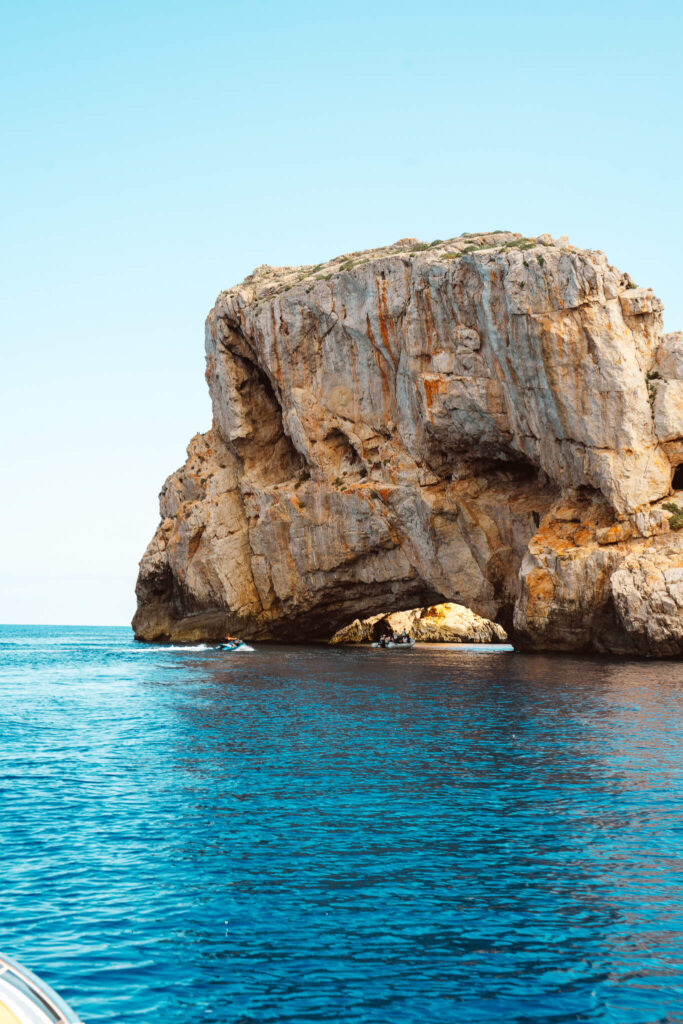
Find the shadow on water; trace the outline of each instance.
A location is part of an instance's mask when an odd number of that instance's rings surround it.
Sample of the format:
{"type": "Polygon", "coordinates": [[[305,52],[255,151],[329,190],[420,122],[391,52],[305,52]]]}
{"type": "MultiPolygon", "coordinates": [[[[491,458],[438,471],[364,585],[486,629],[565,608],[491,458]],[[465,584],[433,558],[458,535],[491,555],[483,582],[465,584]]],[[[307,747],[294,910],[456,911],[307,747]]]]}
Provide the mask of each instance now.
{"type": "Polygon", "coordinates": [[[683,1009],[680,845],[683,695],[681,665],[417,649],[409,654],[348,649],[262,647],[254,655],[144,648],[105,632],[97,639],[56,639],[57,656],[43,657],[39,644],[22,650],[10,670],[0,759],[3,775],[3,868],[7,885],[0,931],[0,946],[40,968],[89,1021],[326,1021],[647,1022],[673,1020],[683,1009]],[[25,700],[15,701],[20,679],[25,700]]]}

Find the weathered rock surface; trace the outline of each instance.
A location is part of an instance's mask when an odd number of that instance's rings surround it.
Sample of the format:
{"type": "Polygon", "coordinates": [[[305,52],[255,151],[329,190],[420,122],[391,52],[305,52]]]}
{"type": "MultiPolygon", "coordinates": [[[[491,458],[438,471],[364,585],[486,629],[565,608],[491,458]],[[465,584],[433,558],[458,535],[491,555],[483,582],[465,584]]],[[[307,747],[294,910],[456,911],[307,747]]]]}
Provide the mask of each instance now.
{"type": "Polygon", "coordinates": [[[409,239],[372,252],[350,254],[319,267],[258,269],[240,285],[221,294],[206,323],[207,376],[215,414],[212,430],[191,440],[186,465],[168,479],[161,493],[161,524],[141,562],[134,628],[139,639],[214,638],[229,630],[253,639],[327,638],[353,618],[452,600],[512,627],[530,647],[669,654],[683,651],[677,631],[681,608],[662,629],[645,630],[618,572],[628,572],[644,608],[660,607],[647,589],[657,572],[628,569],[635,557],[666,574],[683,550],[683,533],[670,531],[660,502],[671,493],[674,470],[683,460],[683,425],[678,386],[683,335],[661,335],[661,304],[649,289],[638,288],[599,252],[582,251],[561,240],[496,233],[422,246],[409,239]]]}
{"type": "Polygon", "coordinates": [[[659,380],[654,386],[654,423],[658,438],[662,441],[674,441],[680,438],[683,419],[683,379],[659,380]]]}
{"type": "Polygon", "coordinates": [[[683,380],[683,332],[675,332],[663,336],[662,340],[657,349],[656,358],[656,369],[663,378],[675,380],[683,380]]]}
{"type": "Polygon", "coordinates": [[[516,637],[532,647],[560,650],[594,650],[605,653],[669,655],[683,653],[683,605],[668,604],[666,614],[658,607],[656,628],[644,629],[642,620],[648,607],[656,608],[649,595],[661,588],[657,579],[683,564],[683,534],[669,531],[671,513],[659,507],[641,511],[627,520],[610,524],[613,514],[602,498],[583,492],[558,501],[544,518],[523,559],[520,574],[520,592],[514,615],[516,637]],[[642,587],[637,614],[633,593],[642,587]],[[640,565],[647,566],[647,574],[634,571],[640,565]]]}
{"type": "Polygon", "coordinates": [[[672,550],[647,551],[627,557],[619,569],[612,574],[610,582],[611,592],[620,621],[639,652],[646,654],[654,650],[662,654],[679,654],[683,648],[683,554],[678,546],[672,550]]]}
{"type": "Polygon", "coordinates": [[[399,633],[404,629],[417,641],[435,643],[498,643],[507,641],[507,633],[500,625],[478,615],[462,605],[447,602],[433,606],[392,613],[388,615],[379,614],[363,620],[356,620],[333,635],[329,642],[333,644],[346,644],[367,643],[378,639],[385,634],[399,633]]]}

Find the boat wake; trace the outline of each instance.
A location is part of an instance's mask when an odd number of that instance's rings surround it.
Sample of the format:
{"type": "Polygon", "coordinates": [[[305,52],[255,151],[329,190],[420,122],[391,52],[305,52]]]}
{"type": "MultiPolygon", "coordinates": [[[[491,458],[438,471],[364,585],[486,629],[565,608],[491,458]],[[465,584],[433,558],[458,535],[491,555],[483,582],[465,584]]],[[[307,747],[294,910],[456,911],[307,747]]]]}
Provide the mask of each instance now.
{"type": "Polygon", "coordinates": [[[151,644],[145,645],[144,649],[152,651],[181,652],[191,652],[204,651],[216,649],[216,645],[203,643],[198,645],[182,644],[151,644]]]}
{"type": "MultiPolygon", "coordinates": [[[[206,651],[222,651],[221,645],[208,643],[201,643],[199,644],[146,644],[141,648],[146,651],[163,652],[179,652],[188,653],[206,651]]],[[[228,650],[227,653],[248,652],[255,652],[254,648],[245,643],[241,643],[238,647],[228,650]]]]}

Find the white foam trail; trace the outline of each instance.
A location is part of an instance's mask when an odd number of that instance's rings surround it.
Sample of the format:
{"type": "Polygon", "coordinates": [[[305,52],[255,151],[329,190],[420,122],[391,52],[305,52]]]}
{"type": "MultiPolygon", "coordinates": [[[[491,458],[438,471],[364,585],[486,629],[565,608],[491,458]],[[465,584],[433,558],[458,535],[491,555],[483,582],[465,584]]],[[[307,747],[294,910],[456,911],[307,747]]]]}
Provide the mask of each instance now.
{"type": "Polygon", "coordinates": [[[191,652],[215,649],[215,645],[206,644],[192,645],[187,645],[160,644],[156,645],[146,645],[144,649],[155,651],[191,652]]]}
{"type": "MultiPolygon", "coordinates": [[[[211,650],[221,650],[217,644],[180,645],[174,644],[159,644],[155,645],[146,645],[145,650],[176,652],[191,652],[211,650]]],[[[243,644],[238,647],[228,651],[221,651],[221,653],[254,652],[254,648],[246,644],[243,644]]]]}

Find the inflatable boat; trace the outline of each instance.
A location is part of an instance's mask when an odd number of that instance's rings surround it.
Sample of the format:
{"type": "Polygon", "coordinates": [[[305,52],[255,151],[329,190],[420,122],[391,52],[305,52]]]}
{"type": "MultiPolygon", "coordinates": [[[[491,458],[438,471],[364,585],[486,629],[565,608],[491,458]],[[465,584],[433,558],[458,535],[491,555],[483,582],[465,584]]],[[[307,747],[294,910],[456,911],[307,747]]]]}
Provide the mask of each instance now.
{"type": "Polygon", "coordinates": [[[390,640],[385,643],[375,642],[371,643],[373,648],[387,650],[405,650],[403,651],[411,650],[415,644],[415,639],[411,639],[404,642],[390,640]]]}

